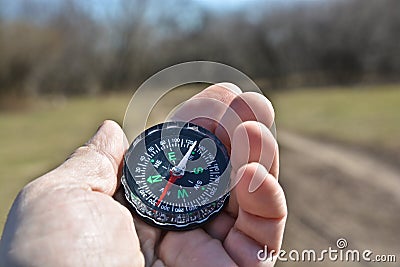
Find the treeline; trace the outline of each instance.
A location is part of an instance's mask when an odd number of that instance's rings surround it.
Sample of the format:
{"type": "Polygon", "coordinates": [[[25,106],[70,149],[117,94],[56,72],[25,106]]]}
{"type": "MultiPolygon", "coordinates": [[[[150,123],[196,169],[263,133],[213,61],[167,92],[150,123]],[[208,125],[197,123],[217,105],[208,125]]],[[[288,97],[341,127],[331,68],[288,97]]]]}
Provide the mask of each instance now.
{"type": "Polygon", "coordinates": [[[125,0],[103,1],[99,4],[91,1],[63,0],[56,1],[32,0],[0,1],[0,95],[83,94],[92,94],[114,90],[132,89],[158,70],[176,63],[192,60],[212,60],[228,64],[240,69],[251,77],[273,88],[300,86],[342,84],[365,82],[388,82],[400,80],[400,0],[357,0],[298,2],[288,5],[267,5],[260,1],[238,11],[226,12],[208,9],[192,1],[129,1],[125,0]]]}

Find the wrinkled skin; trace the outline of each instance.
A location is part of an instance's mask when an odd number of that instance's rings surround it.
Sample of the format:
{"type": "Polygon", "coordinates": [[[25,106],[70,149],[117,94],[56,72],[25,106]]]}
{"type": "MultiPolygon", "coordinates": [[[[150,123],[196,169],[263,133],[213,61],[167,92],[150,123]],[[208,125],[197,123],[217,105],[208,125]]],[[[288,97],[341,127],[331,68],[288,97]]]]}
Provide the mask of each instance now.
{"type": "Polygon", "coordinates": [[[15,200],[7,219],[0,246],[0,266],[188,266],[272,266],[274,262],[259,262],[256,253],[267,244],[269,249],[279,250],[282,242],[287,213],[284,193],[277,180],[279,167],[278,146],[269,130],[274,118],[274,111],[271,104],[264,96],[254,93],[244,93],[231,84],[221,84],[209,87],[184,104],[172,117],[181,120],[191,120],[215,133],[230,151],[232,166],[231,180],[237,184],[232,191],[229,203],[223,212],[202,228],[183,232],[166,232],[147,225],[131,214],[125,206],[120,204],[125,202],[120,185],[120,177],[123,155],[128,146],[125,135],[119,125],[111,121],[105,121],[91,140],[85,145],[77,149],[61,166],[38,178],[24,187],[15,200]],[[201,112],[212,113],[214,120],[203,118],[201,112]],[[232,118],[227,106],[239,119],[232,118]],[[213,105],[214,101],[224,105],[213,105]]]}

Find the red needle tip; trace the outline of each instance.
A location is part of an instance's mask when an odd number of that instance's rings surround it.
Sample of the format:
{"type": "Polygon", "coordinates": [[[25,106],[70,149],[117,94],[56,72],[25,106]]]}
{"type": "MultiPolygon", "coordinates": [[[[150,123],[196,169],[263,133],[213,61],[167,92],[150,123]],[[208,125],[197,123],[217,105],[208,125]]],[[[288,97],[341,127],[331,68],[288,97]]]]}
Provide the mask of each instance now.
{"type": "Polygon", "coordinates": [[[178,179],[182,177],[183,176],[174,176],[172,173],[172,171],[170,171],[170,176],[168,181],[164,189],[157,202],[156,201],[156,206],[159,206],[162,201],[166,195],[168,191],[171,187],[176,181],[178,179]]]}

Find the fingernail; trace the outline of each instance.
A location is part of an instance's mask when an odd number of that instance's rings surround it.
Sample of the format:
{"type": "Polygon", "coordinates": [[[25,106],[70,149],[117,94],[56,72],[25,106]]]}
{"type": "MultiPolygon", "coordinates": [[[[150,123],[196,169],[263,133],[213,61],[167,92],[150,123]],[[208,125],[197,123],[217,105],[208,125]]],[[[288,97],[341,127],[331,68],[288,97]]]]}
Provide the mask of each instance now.
{"type": "Polygon", "coordinates": [[[249,193],[253,193],[254,192],[261,186],[265,179],[265,176],[261,175],[257,175],[257,171],[253,176],[250,182],[248,189],[249,193]]]}

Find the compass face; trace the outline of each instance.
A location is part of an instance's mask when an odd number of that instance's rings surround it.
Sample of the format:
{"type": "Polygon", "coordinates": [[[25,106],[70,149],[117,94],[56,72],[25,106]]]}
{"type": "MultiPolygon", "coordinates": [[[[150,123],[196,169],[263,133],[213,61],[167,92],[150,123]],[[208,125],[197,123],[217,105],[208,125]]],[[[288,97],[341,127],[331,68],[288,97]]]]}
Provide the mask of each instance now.
{"type": "Polygon", "coordinates": [[[122,182],[124,186],[126,198],[132,205],[139,216],[152,225],[169,230],[183,230],[195,228],[213,218],[224,206],[228,199],[230,182],[230,164],[228,154],[224,146],[213,133],[195,124],[183,122],[166,122],[152,127],[146,130],[133,141],[125,156],[124,162],[122,182]]]}

